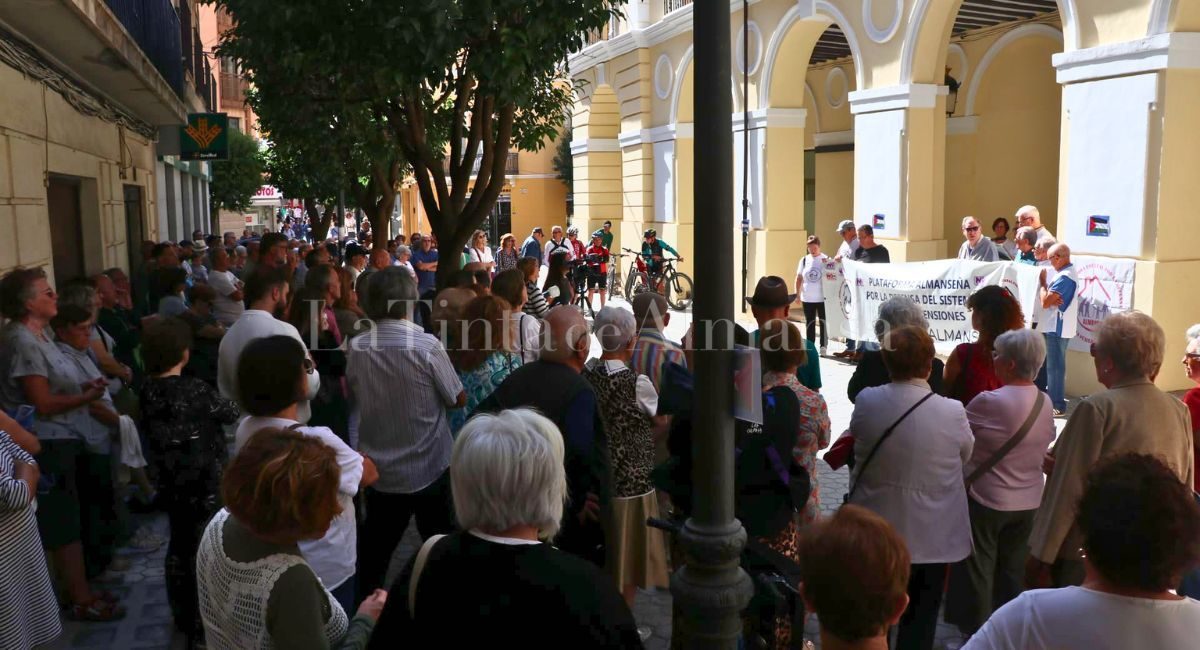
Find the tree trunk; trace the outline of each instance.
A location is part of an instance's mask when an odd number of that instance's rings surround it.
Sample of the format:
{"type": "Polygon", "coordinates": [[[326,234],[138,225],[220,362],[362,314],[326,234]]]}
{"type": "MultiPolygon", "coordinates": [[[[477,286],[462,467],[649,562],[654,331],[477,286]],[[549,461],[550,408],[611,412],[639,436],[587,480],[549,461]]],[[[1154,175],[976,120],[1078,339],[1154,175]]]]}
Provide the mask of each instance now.
{"type": "Polygon", "coordinates": [[[396,198],[396,192],[385,189],[377,201],[363,208],[365,214],[370,223],[374,249],[386,249],[387,242],[391,237],[390,226],[396,198]]]}
{"type": "Polygon", "coordinates": [[[325,241],[332,221],[333,212],[327,209],[323,215],[318,209],[318,204],[316,199],[308,198],[304,200],[305,210],[312,228],[313,241],[325,241]]]}
{"type": "Polygon", "coordinates": [[[461,227],[457,229],[446,223],[449,219],[444,217],[436,222],[431,221],[433,232],[437,237],[439,249],[438,269],[436,279],[438,289],[449,286],[455,275],[462,267],[462,252],[467,243],[470,233],[474,228],[464,233],[461,227]]]}

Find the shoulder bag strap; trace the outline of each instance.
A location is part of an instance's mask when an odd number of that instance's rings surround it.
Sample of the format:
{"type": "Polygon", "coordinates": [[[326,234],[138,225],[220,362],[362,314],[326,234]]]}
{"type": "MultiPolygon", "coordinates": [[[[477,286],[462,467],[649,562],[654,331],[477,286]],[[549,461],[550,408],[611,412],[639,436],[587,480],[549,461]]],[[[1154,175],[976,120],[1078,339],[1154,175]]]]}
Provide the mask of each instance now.
{"type": "Polygon", "coordinates": [[[1039,390],[1032,409],[1018,431],[1012,436],[986,461],[977,467],[964,481],[966,487],[969,488],[978,479],[994,468],[1012,449],[1019,445],[1028,434],[1041,411],[1045,400],[1045,394],[1039,390]]]}
{"type": "Polygon", "coordinates": [[[439,535],[432,536],[424,542],[417,554],[412,575],[410,579],[408,593],[408,606],[410,618],[415,618],[415,604],[418,584],[430,552],[433,546],[439,541],[447,535],[439,535]]]}
{"type": "Polygon", "coordinates": [[[862,475],[880,447],[897,427],[901,423],[915,410],[935,394],[931,391],[907,410],[889,427],[885,430],[876,444],[872,449],[859,467],[858,472],[853,481],[850,490],[844,498],[844,503],[848,503],[859,483],[862,475]]]}

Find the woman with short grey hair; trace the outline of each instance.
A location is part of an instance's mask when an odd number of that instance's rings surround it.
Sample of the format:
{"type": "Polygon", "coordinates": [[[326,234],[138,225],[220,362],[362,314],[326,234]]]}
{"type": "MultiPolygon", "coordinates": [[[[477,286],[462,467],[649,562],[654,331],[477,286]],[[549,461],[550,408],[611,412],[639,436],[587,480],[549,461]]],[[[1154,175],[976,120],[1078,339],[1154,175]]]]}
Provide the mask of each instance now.
{"type": "Polygon", "coordinates": [[[1106,390],[1094,392],[1074,408],[1046,464],[1049,475],[1030,539],[1031,556],[1026,566],[1026,586],[1034,587],[1079,585],[1085,577],[1075,516],[1087,475],[1098,461],[1129,452],[1157,455],[1188,485],[1194,484],[1193,434],[1187,406],[1154,384],[1163,359],[1166,338],[1161,326],[1145,313],[1131,311],[1109,315],[1100,323],[1091,352],[1096,377],[1106,390]]]}
{"type": "Polygon", "coordinates": [[[593,330],[601,344],[602,355],[584,370],[583,375],[595,390],[597,403],[607,436],[613,482],[612,505],[605,513],[606,567],[631,607],[638,588],[666,587],[668,579],[665,541],[659,531],[646,526],[646,518],[659,516],[657,495],[649,476],[654,467],[656,422],[658,395],[650,379],[630,368],[629,364],[637,338],[635,320],[631,312],[615,306],[604,306],[594,319],[593,330]]]}
{"type": "MultiPolygon", "coordinates": [[[[894,296],[880,305],[878,316],[875,326],[876,335],[883,346],[887,347],[887,335],[892,330],[908,326],[914,326],[929,332],[929,325],[919,304],[907,296],[894,296]]],[[[890,382],[888,371],[883,362],[881,351],[875,350],[864,350],[846,391],[852,404],[864,388],[884,385],[890,382]]],[[[928,382],[935,393],[940,393],[944,368],[943,362],[935,357],[928,382]]]]}
{"type": "Polygon", "coordinates": [[[475,415],[464,426],[454,444],[450,470],[455,513],[462,530],[451,535],[431,537],[401,572],[376,626],[369,648],[388,648],[414,644],[420,647],[481,647],[528,637],[530,629],[556,647],[601,648],[641,647],[632,614],[610,582],[594,565],[545,543],[557,532],[567,494],[562,435],[551,421],[530,408],[475,415]]]}
{"type": "Polygon", "coordinates": [[[1018,329],[1003,333],[994,340],[993,367],[1003,387],[978,394],[967,406],[967,418],[975,439],[972,456],[964,467],[974,551],[971,556],[952,566],[946,618],[967,635],[975,633],[994,611],[1021,593],[1027,543],[1042,492],[1042,460],[1055,435],[1051,400],[1033,384],[1046,355],[1045,339],[1033,329],[1018,329]]]}

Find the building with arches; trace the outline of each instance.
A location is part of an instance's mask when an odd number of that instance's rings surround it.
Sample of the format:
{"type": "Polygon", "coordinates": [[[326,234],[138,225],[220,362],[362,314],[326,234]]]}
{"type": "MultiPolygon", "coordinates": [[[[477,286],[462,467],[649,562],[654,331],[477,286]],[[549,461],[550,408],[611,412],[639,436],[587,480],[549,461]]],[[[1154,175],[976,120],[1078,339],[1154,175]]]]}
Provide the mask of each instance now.
{"type": "MultiPolygon", "coordinates": [[[[1200,278],[1200,256],[1186,233],[1200,192],[1200,103],[1200,0],[736,0],[731,3],[735,198],[745,190],[750,229],[746,257],[751,279],[768,273],[790,278],[810,233],[836,246],[835,226],[843,218],[874,225],[896,262],[952,257],[962,240],[958,223],[969,214],[988,226],[1026,204],[1038,205],[1045,225],[1077,253],[1136,261],[1132,307],[1152,314],[1168,333],[1167,366],[1158,381],[1164,388],[1183,389],[1188,380],[1169,366],[1182,355],[1184,329],[1200,319],[1200,308],[1186,297],[1200,278]],[[1088,227],[1090,216],[1106,215],[1107,237],[1088,227]]],[[[611,218],[621,246],[637,246],[643,228],[654,227],[688,259],[684,266],[726,261],[741,268],[742,251],[708,251],[694,227],[693,152],[706,144],[693,136],[693,92],[691,4],[680,0],[632,1],[603,35],[569,59],[569,71],[580,87],[574,109],[575,219],[592,226],[611,218]]],[[[1071,353],[1068,387],[1074,395],[1098,388],[1086,354],[1071,353]]],[[[744,209],[737,199],[728,227],[738,230],[744,209]]]]}

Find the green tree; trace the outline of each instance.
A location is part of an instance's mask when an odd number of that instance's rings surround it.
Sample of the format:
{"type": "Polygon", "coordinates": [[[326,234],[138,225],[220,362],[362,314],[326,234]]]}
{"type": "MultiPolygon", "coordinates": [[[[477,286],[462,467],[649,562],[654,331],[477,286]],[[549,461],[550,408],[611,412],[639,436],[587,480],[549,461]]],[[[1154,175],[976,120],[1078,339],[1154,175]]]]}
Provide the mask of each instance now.
{"type": "Polygon", "coordinates": [[[573,156],[571,152],[572,132],[569,124],[564,133],[558,142],[556,152],[553,161],[553,166],[557,174],[557,178],[562,181],[567,188],[568,194],[573,193],[573,156]]]}
{"type": "MultiPolygon", "coordinates": [[[[287,137],[281,132],[302,126],[322,132],[338,117],[338,133],[357,149],[337,161],[348,168],[375,231],[385,235],[401,174],[409,167],[429,221],[444,250],[457,252],[494,206],[505,183],[505,165],[510,148],[536,152],[558,133],[574,95],[566,71],[566,57],[583,46],[586,32],[601,29],[627,0],[591,0],[533,3],[523,0],[398,0],[394,2],[364,2],[356,0],[291,0],[286,3],[265,3],[260,0],[216,0],[236,21],[221,48],[249,70],[258,95],[255,106],[275,142],[287,137]],[[298,104],[313,104],[312,120],[288,115],[298,104]]],[[[439,280],[446,280],[459,267],[458,255],[446,255],[439,267],[439,280]]]]}
{"type": "Polygon", "coordinates": [[[263,157],[257,140],[236,130],[231,130],[228,134],[229,142],[229,159],[212,162],[212,179],[210,183],[210,200],[213,208],[241,212],[251,205],[251,198],[263,183],[263,157]]]}

